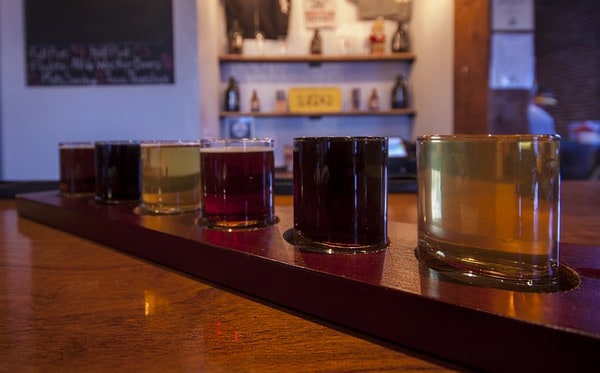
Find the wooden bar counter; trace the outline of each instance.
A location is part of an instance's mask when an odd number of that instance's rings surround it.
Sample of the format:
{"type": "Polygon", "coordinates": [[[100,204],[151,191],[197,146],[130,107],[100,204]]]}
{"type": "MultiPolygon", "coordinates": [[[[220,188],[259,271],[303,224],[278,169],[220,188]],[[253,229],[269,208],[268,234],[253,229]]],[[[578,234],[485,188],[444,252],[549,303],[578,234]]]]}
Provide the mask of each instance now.
{"type": "MultiPolygon", "coordinates": [[[[411,349],[379,340],[289,309],[273,305],[220,286],[149,262],[105,246],[19,216],[15,200],[0,200],[0,371],[252,371],[332,371],[469,370],[458,363],[445,361],[411,349]]],[[[600,246],[600,182],[563,181],[560,242],[585,246],[600,246]]],[[[417,219],[416,194],[391,194],[389,200],[389,220],[415,224],[417,219]]],[[[279,208],[292,205],[292,196],[276,196],[276,203],[279,208]]],[[[554,356],[541,358],[552,363],[554,356]]]]}

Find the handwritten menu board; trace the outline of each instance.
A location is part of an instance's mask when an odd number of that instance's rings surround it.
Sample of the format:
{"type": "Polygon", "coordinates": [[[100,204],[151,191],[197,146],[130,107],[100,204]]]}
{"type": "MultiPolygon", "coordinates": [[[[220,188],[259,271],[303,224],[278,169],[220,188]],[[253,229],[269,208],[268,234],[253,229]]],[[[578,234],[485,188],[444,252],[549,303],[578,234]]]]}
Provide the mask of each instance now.
{"type": "Polygon", "coordinates": [[[88,85],[174,84],[174,64],[172,10],[172,0],[25,0],[26,68],[26,82],[30,86],[88,85]]]}

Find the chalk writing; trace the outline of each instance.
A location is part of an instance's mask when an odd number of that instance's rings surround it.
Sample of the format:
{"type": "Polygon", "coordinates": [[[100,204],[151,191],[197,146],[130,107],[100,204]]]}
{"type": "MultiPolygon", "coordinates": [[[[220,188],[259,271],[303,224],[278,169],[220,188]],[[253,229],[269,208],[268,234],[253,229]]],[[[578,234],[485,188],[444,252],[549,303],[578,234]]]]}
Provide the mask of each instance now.
{"type": "Polygon", "coordinates": [[[79,43],[75,44],[61,43],[48,44],[44,43],[29,43],[27,50],[27,84],[33,86],[56,85],[80,85],[143,84],[169,84],[174,82],[174,63],[172,47],[168,45],[160,45],[156,43],[134,41],[115,43],[79,43]]]}

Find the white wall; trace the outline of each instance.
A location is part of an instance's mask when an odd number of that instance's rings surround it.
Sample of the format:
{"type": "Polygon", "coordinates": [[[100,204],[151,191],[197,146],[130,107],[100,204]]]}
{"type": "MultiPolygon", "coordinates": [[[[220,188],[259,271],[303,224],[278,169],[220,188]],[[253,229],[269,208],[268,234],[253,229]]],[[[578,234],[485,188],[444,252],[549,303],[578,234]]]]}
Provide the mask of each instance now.
{"type": "Polygon", "coordinates": [[[21,1],[11,0],[0,0],[0,116],[1,132],[0,142],[1,180],[58,180],[58,142],[72,140],[186,138],[196,138],[200,136],[199,89],[197,53],[196,0],[173,0],[175,68],[175,84],[167,85],[97,86],[29,87],[25,84],[24,59],[23,6],[21,1]]]}
{"type": "MultiPolygon", "coordinates": [[[[0,0],[0,180],[58,179],[58,142],[68,140],[180,138],[215,137],[220,135],[219,112],[222,102],[224,81],[220,77],[217,54],[225,49],[225,28],[222,0],[174,0],[174,19],[176,84],[159,86],[49,87],[27,87],[25,83],[22,3],[15,0],[0,0]]],[[[424,133],[448,133],[452,132],[453,76],[453,0],[414,0],[411,27],[412,47],[418,58],[411,66],[398,68],[410,70],[410,85],[417,114],[412,123],[406,118],[382,118],[376,125],[362,118],[293,119],[284,123],[276,119],[267,121],[257,128],[257,136],[275,136],[279,164],[283,157],[281,148],[295,136],[310,134],[347,134],[400,135],[411,138],[424,133]]],[[[357,77],[374,80],[360,86],[377,86],[381,95],[388,95],[389,78],[399,70],[393,65],[385,65],[378,75],[363,74],[360,66],[350,65],[334,71],[324,65],[312,79],[344,80],[340,85],[346,89],[358,82],[357,77]]],[[[355,6],[347,0],[338,0],[338,28],[324,31],[325,53],[336,53],[338,37],[357,34],[368,35],[372,22],[358,21],[355,6]]],[[[303,0],[292,0],[290,34],[286,43],[287,53],[304,54],[312,33],[305,29],[302,14],[303,0]]],[[[284,80],[293,75],[284,76],[273,70],[271,74],[263,74],[262,84],[273,90],[277,84],[289,86],[284,80]]],[[[391,34],[396,27],[389,22],[385,31],[391,34]]],[[[267,97],[261,97],[264,108],[268,105],[267,97]]],[[[254,67],[246,65],[244,74],[254,67]]],[[[363,87],[364,100],[369,93],[363,87]]],[[[255,79],[250,74],[244,79],[255,79]]]]}
{"type": "Polygon", "coordinates": [[[414,50],[417,56],[412,75],[413,83],[413,93],[417,114],[413,131],[413,137],[426,134],[451,134],[453,130],[453,119],[454,87],[453,83],[454,55],[454,0],[414,0],[412,31],[414,50]]]}

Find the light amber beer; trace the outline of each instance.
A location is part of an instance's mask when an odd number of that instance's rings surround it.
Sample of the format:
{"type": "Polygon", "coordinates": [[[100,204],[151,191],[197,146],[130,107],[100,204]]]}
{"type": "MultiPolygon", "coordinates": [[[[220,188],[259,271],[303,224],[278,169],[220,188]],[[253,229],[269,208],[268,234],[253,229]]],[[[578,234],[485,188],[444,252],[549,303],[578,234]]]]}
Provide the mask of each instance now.
{"type": "Polygon", "coordinates": [[[141,207],[146,211],[158,214],[171,214],[188,212],[200,209],[200,146],[198,141],[156,141],[152,142],[141,142],[141,158],[142,186],[141,207]]]}
{"type": "Polygon", "coordinates": [[[513,286],[543,291],[555,287],[558,280],[559,257],[558,252],[560,183],[559,166],[559,137],[552,135],[450,135],[446,136],[422,136],[417,139],[418,169],[418,257],[421,262],[450,275],[485,285],[513,286]]]}

